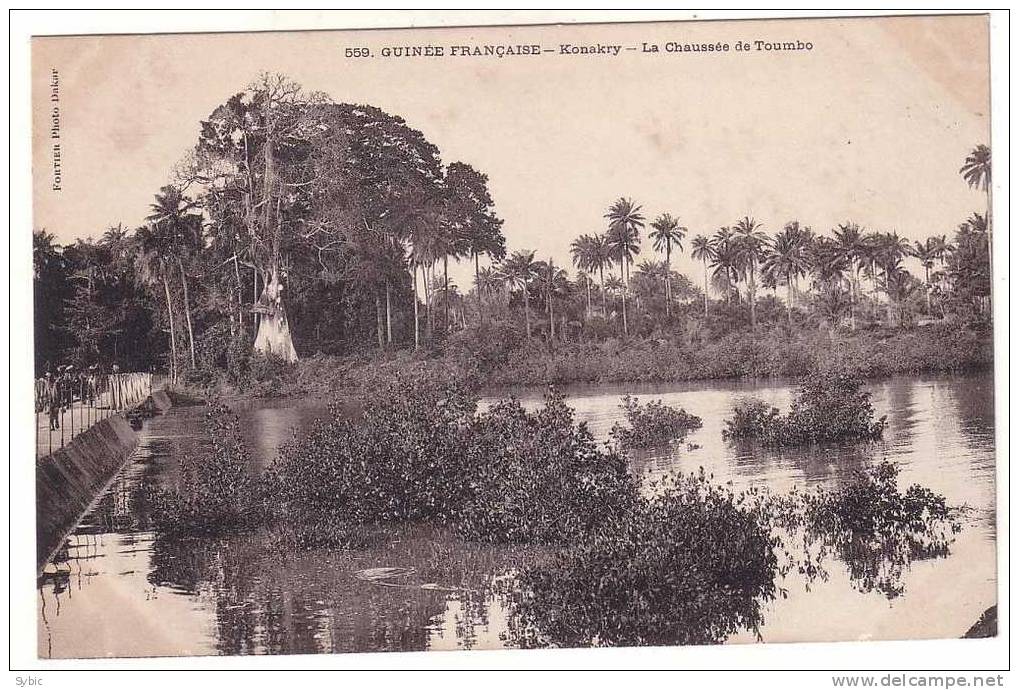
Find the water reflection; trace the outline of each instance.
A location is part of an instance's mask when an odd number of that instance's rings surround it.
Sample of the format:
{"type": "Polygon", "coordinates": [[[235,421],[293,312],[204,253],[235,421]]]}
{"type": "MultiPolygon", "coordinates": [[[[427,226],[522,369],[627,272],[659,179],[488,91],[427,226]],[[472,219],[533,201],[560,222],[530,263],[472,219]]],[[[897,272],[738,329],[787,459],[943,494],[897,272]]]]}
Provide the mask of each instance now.
{"type": "MultiPolygon", "coordinates": [[[[242,534],[200,539],[171,539],[149,532],[146,486],[173,486],[177,477],[177,458],[198,448],[203,408],[179,408],[146,424],[136,455],[39,577],[39,654],[48,657],[276,653],[491,648],[526,645],[549,622],[519,609],[518,572],[550,556],[540,549],[486,547],[462,543],[435,527],[413,526],[379,531],[371,547],[353,551],[288,551],[270,533],[242,534]],[[414,569],[398,587],[357,578],[357,572],[382,567],[414,569]]],[[[949,503],[970,505],[965,528],[944,551],[907,544],[892,548],[853,540],[816,547],[827,577],[812,579],[795,571],[776,583],[789,597],[759,602],[760,636],[767,641],[960,636],[995,599],[993,407],[990,376],[933,379],[895,379],[872,386],[876,414],[888,416],[890,424],[883,444],[824,450],[763,449],[721,441],[723,421],[736,397],[753,394],[784,410],[792,398],[791,386],[779,384],[716,383],[665,387],[580,387],[566,391],[571,405],[599,438],[607,440],[612,425],[623,418],[618,403],[624,392],[682,407],[703,419],[704,426],[668,447],[633,452],[632,470],[649,478],[704,467],[717,481],[787,492],[795,486],[841,487],[874,458],[888,457],[901,467],[901,485],[919,483],[947,496],[949,503]]],[[[249,406],[239,411],[243,436],[261,465],[271,462],[277,447],[326,411],[320,405],[280,406],[249,406]]],[[[755,632],[745,629],[722,636],[733,642],[757,641],[755,632]]],[[[518,391],[527,406],[539,404],[542,391],[518,391]]]]}
{"type": "Polygon", "coordinates": [[[539,548],[508,549],[461,544],[439,529],[423,525],[400,529],[380,528],[375,538],[379,545],[353,551],[314,550],[294,552],[274,549],[272,533],[240,534],[216,538],[156,539],[153,544],[149,581],[158,588],[168,588],[200,598],[210,609],[214,618],[216,649],[220,654],[426,650],[451,632],[458,647],[468,649],[489,631],[489,609],[496,605],[494,574],[512,570],[543,555],[539,548]],[[381,563],[409,571],[399,582],[377,582],[359,577],[357,573],[381,563]]]}

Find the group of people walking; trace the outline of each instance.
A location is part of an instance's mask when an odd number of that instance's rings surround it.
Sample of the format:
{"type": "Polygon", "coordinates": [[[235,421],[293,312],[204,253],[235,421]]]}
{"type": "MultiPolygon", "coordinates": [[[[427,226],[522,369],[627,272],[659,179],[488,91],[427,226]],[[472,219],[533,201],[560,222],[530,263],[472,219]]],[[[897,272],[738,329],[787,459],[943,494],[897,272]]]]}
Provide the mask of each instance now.
{"type": "Polygon", "coordinates": [[[96,363],[81,371],[70,364],[47,370],[44,378],[36,380],[36,412],[48,412],[50,430],[59,429],[62,413],[71,408],[76,401],[96,408],[101,397],[108,394],[107,406],[114,410],[123,407],[125,388],[118,367],[115,363],[108,372],[96,363]]]}

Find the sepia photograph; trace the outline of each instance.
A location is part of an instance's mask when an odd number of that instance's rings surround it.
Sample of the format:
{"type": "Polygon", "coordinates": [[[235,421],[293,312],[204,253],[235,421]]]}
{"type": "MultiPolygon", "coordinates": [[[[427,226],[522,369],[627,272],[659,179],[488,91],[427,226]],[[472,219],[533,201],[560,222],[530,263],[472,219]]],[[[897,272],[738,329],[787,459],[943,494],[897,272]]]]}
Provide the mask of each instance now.
{"type": "Polygon", "coordinates": [[[31,279],[35,448],[35,561],[11,564],[35,578],[35,621],[23,623],[42,660],[703,646],[778,648],[779,644],[982,639],[1000,636],[1000,515],[995,382],[998,293],[1007,289],[1007,263],[994,266],[990,14],[484,25],[339,30],[41,35],[31,37],[31,228],[31,279]]]}

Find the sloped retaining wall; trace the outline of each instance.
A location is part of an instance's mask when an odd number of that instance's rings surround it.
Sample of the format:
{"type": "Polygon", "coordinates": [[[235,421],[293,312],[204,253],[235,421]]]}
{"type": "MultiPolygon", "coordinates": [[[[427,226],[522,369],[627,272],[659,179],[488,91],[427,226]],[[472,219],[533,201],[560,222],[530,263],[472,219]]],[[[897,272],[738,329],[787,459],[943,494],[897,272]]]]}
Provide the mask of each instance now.
{"type": "MultiPolygon", "coordinates": [[[[124,416],[118,415],[100,421],[73,439],[68,445],[37,461],[36,468],[37,568],[42,568],[49,556],[59,545],[65,534],[75,526],[83,514],[128,458],[138,442],[138,436],[124,416]]],[[[148,405],[160,413],[173,406],[167,393],[161,390],[153,393],[141,407],[148,405]]]]}

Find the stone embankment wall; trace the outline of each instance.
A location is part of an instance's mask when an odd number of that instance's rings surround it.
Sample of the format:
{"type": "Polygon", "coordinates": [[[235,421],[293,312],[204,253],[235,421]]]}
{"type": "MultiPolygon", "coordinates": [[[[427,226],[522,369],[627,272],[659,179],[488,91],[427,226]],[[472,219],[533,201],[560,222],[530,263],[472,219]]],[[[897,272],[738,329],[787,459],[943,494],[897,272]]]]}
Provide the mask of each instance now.
{"type": "MultiPolygon", "coordinates": [[[[138,442],[138,436],[124,415],[116,415],[100,421],[73,439],[68,445],[36,462],[37,567],[41,568],[69,531],[74,528],[85,512],[127,460],[138,442]]],[[[150,395],[151,406],[160,413],[173,405],[167,393],[161,390],[150,395]]]]}

